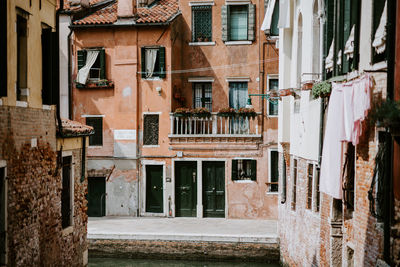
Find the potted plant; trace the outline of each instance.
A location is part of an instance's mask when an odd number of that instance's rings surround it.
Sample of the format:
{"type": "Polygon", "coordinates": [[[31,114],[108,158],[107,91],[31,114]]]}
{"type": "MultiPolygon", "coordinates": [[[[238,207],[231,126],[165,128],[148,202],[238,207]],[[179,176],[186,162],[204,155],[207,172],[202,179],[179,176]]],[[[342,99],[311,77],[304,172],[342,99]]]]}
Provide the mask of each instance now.
{"type": "Polygon", "coordinates": [[[257,114],[253,108],[240,108],[238,111],[238,115],[244,117],[250,117],[254,118],[258,115],[257,114]]]}
{"type": "Polygon", "coordinates": [[[183,107],[181,108],[177,108],[174,113],[174,116],[177,117],[188,117],[192,115],[191,109],[183,107]]]}
{"type": "Polygon", "coordinates": [[[386,100],[375,106],[371,113],[371,118],[372,118],[371,122],[375,124],[379,127],[384,127],[388,129],[393,133],[400,133],[400,101],[386,100]]]}
{"type": "Polygon", "coordinates": [[[325,97],[329,97],[331,92],[331,83],[324,81],[313,85],[312,90],[312,94],[314,98],[316,98],[321,97],[321,98],[325,97]]]}
{"type": "Polygon", "coordinates": [[[192,113],[194,117],[199,117],[203,118],[212,116],[211,115],[211,113],[208,109],[204,107],[198,107],[200,108],[196,108],[191,111],[191,113],[192,113]]]}
{"type": "Polygon", "coordinates": [[[204,37],[202,36],[204,35],[199,35],[197,38],[197,42],[203,42],[204,37]]]}
{"type": "Polygon", "coordinates": [[[236,110],[234,108],[228,107],[226,108],[222,108],[218,111],[217,116],[224,117],[231,117],[236,115],[236,110]]]}

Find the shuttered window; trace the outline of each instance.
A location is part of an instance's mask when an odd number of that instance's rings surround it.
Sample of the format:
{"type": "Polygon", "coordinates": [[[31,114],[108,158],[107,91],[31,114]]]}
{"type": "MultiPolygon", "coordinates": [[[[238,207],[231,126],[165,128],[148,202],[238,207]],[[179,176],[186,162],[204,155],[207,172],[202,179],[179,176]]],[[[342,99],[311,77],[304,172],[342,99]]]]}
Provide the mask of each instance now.
{"type": "Polygon", "coordinates": [[[166,64],[165,47],[142,47],[141,50],[141,77],[144,78],[165,78],[166,76],[166,64]],[[154,68],[152,73],[149,73],[146,69],[146,65],[147,67],[150,59],[146,57],[146,50],[148,49],[153,49],[157,50],[156,57],[154,64],[154,68]]]}
{"type": "Polygon", "coordinates": [[[275,6],[273,12],[271,23],[270,35],[273,36],[279,36],[279,30],[278,26],[279,16],[279,0],[276,0],[275,2],[275,6]]]}
{"type": "MultiPolygon", "coordinates": [[[[96,59],[96,60],[90,70],[88,80],[93,81],[105,80],[106,78],[106,72],[105,65],[106,67],[105,56],[105,49],[98,49],[99,53],[99,54],[96,59]]],[[[85,66],[86,62],[87,50],[78,50],[77,53],[77,60],[78,70],[85,66]]]]}
{"type": "Polygon", "coordinates": [[[62,228],[66,228],[72,224],[71,216],[72,208],[71,194],[72,195],[72,156],[67,156],[62,158],[62,181],[61,204],[62,224],[62,228]]]}
{"type": "Polygon", "coordinates": [[[158,145],[159,133],[159,115],[155,114],[150,114],[152,115],[144,115],[144,121],[143,140],[143,144],[146,145],[158,145]]]}
{"type": "Polygon", "coordinates": [[[222,32],[222,39],[224,42],[229,41],[241,41],[248,40],[252,41],[255,40],[255,5],[251,4],[246,5],[226,5],[222,6],[221,10],[222,32]]]}
{"type": "Polygon", "coordinates": [[[103,118],[101,117],[87,117],[86,120],[86,124],[93,127],[95,132],[94,135],[89,136],[89,146],[102,146],[103,144],[103,118]]]}
{"type": "MultiPolygon", "coordinates": [[[[372,25],[372,33],[371,40],[374,40],[376,32],[380,23],[381,18],[384,8],[386,0],[373,0],[373,6],[372,13],[373,18],[372,25]]],[[[380,62],[385,60],[386,54],[385,52],[381,54],[377,54],[375,50],[376,49],[372,47],[372,58],[371,60],[373,64],[376,63],[380,62]]]]}
{"type": "Polygon", "coordinates": [[[208,5],[204,6],[193,6],[192,9],[192,41],[195,42],[207,42],[212,41],[212,6],[208,5]]]}
{"type": "Polygon", "coordinates": [[[204,107],[208,109],[210,111],[212,111],[212,84],[210,83],[195,83],[193,84],[194,90],[194,107],[197,108],[204,107]]]}
{"type": "Polygon", "coordinates": [[[256,181],[257,160],[238,159],[235,159],[237,160],[232,160],[232,180],[249,180],[256,181]]]}

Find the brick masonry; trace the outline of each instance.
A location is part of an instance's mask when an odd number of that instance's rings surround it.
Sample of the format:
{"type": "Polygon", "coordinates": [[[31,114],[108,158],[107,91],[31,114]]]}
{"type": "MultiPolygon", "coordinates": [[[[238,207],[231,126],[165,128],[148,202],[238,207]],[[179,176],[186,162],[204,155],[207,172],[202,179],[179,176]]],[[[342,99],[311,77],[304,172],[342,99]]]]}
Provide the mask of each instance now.
{"type": "Polygon", "coordinates": [[[6,160],[7,176],[7,250],[8,262],[9,266],[85,266],[87,252],[86,235],[87,220],[85,192],[87,187],[86,182],[80,183],[81,171],[81,149],[72,150],[74,161],[74,211],[73,228],[63,230],[61,224],[61,171],[60,166],[57,162],[56,141],[56,128],[55,111],[49,110],[0,106],[0,159],[6,160]],[[31,144],[32,138],[37,140],[37,146],[31,144]]]}

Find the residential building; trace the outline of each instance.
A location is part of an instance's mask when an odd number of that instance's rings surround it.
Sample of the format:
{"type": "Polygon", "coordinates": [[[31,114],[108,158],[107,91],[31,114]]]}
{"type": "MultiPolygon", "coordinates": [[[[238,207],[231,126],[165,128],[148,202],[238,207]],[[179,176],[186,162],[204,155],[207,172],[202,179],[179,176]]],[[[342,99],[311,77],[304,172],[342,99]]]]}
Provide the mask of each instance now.
{"type": "Polygon", "coordinates": [[[85,139],[91,133],[92,128],[69,121],[61,121],[57,111],[58,98],[57,73],[57,61],[58,49],[55,37],[57,33],[56,0],[40,1],[7,0],[0,3],[0,12],[2,32],[1,46],[0,127],[0,266],[35,266],[76,265],[83,266],[87,265],[87,251],[86,236],[87,216],[85,212],[86,202],[84,195],[86,190],[85,169],[85,139]]]}
{"type": "Polygon", "coordinates": [[[387,245],[389,241],[385,236],[390,226],[387,220],[390,216],[385,207],[390,207],[384,185],[388,182],[387,165],[380,163],[389,161],[379,155],[389,156],[382,151],[390,138],[385,130],[371,123],[371,116],[365,116],[381,100],[387,97],[387,75],[389,51],[386,42],[387,13],[393,1],[379,1],[371,0],[349,1],[345,0],[301,1],[282,1],[280,10],[286,10],[287,14],[281,14],[280,27],[280,89],[290,89],[296,96],[284,96],[279,104],[279,129],[280,175],[279,228],[282,261],[292,266],[374,266],[381,260],[389,261],[387,245]],[[333,86],[330,95],[319,94],[315,97],[317,86],[333,86]],[[348,107],[361,107],[361,116],[349,112],[348,107]],[[351,125],[347,129],[342,125],[351,125]]]}
{"type": "Polygon", "coordinates": [[[72,59],[72,119],[94,126],[96,133],[90,141],[88,150],[89,194],[89,215],[170,216],[245,218],[277,218],[277,109],[275,104],[254,96],[252,100],[257,113],[250,117],[218,113],[222,108],[245,108],[249,94],[258,94],[277,89],[278,74],[277,21],[278,4],[266,2],[238,1],[133,1],[119,0],[115,1],[91,1],[90,7],[74,6],[71,1],[67,15],[71,20],[71,57],[72,59]],[[176,111],[180,108],[206,108],[212,114],[187,116],[176,111]],[[265,32],[259,31],[265,13],[270,14],[266,20],[265,32]]]}

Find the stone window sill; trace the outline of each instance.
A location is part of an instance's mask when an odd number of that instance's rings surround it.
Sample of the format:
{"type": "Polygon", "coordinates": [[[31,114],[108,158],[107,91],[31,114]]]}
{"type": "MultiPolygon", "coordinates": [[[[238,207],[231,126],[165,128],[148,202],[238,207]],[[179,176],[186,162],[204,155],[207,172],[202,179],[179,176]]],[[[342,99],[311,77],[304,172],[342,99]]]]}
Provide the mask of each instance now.
{"type": "Polygon", "coordinates": [[[225,45],[229,46],[232,45],[251,45],[252,43],[252,41],[249,41],[246,40],[242,41],[227,41],[226,40],[225,45]]]}
{"type": "Polygon", "coordinates": [[[189,42],[189,46],[214,46],[217,44],[214,42],[189,42]]]}
{"type": "Polygon", "coordinates": [[[237,183],[256,183],[256,181],[250,180],[235,180],[232,182],[237,183]]]}
{"type": "Polygon", "coordinates": [[[28,107],[28,102],[26,101],[18,101],[17,99],[16,104],[16,106],[19,107],[28,107]]]}
{"type": "Polygon", "coordinates": [[[82,84],[76,83],[76,88],[81,89],[112,89],[114,88],[114,84],[113,81],[109,81],[95,82],[89,81],[88,83],[84,84],[82,84]]]}

